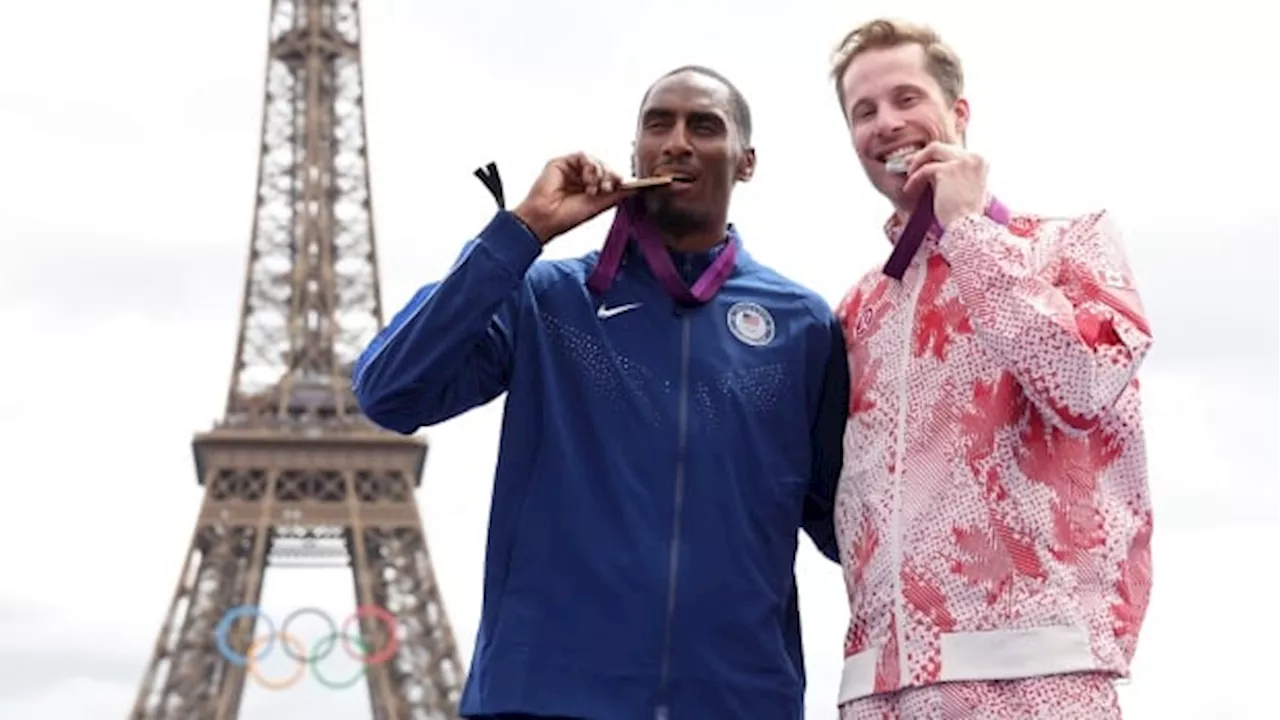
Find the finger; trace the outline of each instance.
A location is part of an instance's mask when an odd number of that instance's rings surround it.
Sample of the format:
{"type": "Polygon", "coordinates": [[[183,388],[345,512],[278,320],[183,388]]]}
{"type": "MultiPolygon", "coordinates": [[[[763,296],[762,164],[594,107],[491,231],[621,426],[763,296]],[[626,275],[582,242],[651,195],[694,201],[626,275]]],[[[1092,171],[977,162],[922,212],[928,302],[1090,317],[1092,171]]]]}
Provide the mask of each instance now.
{"type": "Polygon", "coordinates": [[[596,195],[598,191],[600,179],[600,169],[599,164],[589,158],[584,158],[580,176],[582,190],[589,195],[596,195]]]}
{"type": "Polygon", "coordinates": [[[580,207],[575,208],[574,214],[582,218],[579,222],[585,222],[614,207],[625,197],[635,192],[634,190],[621,190],[611,193],[601,193],[594,195],[580,195],[571,199],[572,203],[580,207]]]}
{"type": "Polygon", "coordinates": [[[601,161],[593,157],[587,157],[588,168],[586,176],[585,190],[588,195],[594,196],[611,192],[611,188],[606,188],[607,181],[612,173],[608,169],[606,165],[601,161]]]}
{"type": "Polygon", "coordinates": [[[591,158],[586,154],[582,152],[576,152],[564,157],[566,165],[574,171],[575,175],[580,175],[584,167],[591,163],[591,158]]]}
{"type": "Polygon", "coordinates": [[[611,173],[607,168],[604,163],[598,160],[593,160],[593,186],[596,194],[607,194],[611,192],[611,188],[606,187],[608,181],[611,173]]]}
{"type": "Polygon", "coordinates": [[[575,190],[582,191],[592,182],[593,174],[596,170],[596,162],[592,157],[584,153],[579,152],[572,155],[572,174],[575,184],[575,190]]]}
{"type": "Polygon", "coordinates": [[[619,174],[606,167],[602,169],[602,175],[600,183],[601,191],[609,195],[622,188],[625,179],[619,174]]]}
{"type": "Polygon", "coordinates": [[[557,158],[549,163],[546,178],[550,184],[546,187],[547,191],[555,193],[574,192],[580,185],[582,170],[581,154],[573,154],[557,158]]]}
{"type": "Polygon", "coordinates": [[[909,173],[903,187],[903,193],[909,195],[914,195],[927,184],[933,183],[938,173],[944,165],[944,163],[936,162],[931,162],[909,173]]]}
{"type": "Polygon", "coordinates": [[[909,175],[928,163],[942,162],[955,159],[956,155],[955,151],[946,144],[934,141],[928,144],[919,152],[911,156],[907,166],[907,174],[909,175]]]}

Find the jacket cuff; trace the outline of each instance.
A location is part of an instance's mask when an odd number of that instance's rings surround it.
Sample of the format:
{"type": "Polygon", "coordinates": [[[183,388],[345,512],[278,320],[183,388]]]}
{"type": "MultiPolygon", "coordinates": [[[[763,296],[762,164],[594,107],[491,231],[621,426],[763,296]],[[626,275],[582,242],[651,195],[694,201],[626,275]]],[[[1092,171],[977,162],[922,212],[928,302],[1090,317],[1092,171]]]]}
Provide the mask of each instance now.
{"type": "Polygon", "coordinates": [[[510,211],[503,210],[497,213],[479,235],[480,245],[490,252],[504,267],[518,277],[523,276],[530,266],[541,254],[543,245],[527,226],[510,211]]]}

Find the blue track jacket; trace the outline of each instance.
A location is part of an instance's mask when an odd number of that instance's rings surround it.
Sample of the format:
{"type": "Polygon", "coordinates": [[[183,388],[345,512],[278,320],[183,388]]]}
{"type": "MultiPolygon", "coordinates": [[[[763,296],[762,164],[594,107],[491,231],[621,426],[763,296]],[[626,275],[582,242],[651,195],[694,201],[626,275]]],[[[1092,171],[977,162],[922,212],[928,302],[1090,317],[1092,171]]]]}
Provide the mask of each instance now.
{"type": "MultiPolygon", "coordinates": [[[[517,713],[598,720],[802,720],[805,681],[793,566],[801,526],[828,558],[836,559],[832,514],[849,395],[847,362],[840,327],[822,298],[754,261],[739,247],[736,268],[719,293],[703,307],[679,307],[650,272],[633,241],[611,288],[598,298],[584,286],[599,252],[575,259],[536,262],[542,246],[513,214],[502,210],[464,250],[445,280],[423,287],[364,351],[353,373],[354,390],[364,414],[381,427],[408,434],[507,394],[489,526],[481,621],[460,711],[465,718],[517,713]]],[[[714,258],[715,253],[674,254],[686,282],[692,282],[714,258]]]]}

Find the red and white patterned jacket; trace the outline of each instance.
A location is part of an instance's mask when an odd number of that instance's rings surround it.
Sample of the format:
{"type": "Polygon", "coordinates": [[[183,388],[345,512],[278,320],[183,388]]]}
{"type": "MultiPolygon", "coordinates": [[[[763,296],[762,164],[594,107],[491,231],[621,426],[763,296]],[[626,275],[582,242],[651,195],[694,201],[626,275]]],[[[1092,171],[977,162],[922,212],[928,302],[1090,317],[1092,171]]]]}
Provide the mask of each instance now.
{"type": "MultiPolygon", "coordinates": [[[[852,377],[850,413],[835,518],[852,619],[846,642],[840,701],[945,681],[1008,679],[1087,671],[1126,677],[1151,589],[1151,510],[1136,370],[1153,343],[1119,238],[1105,212],[1065,220],[1013,214],[1006,226],[976,215],[955,221],[939,239],[928,237],[900,282],[876,270],[852,288],[837,310],[846,334],[852,377]]],[[[901,234],[901,223],[891,220],[885,228],[892,242],[901,234]]]]}

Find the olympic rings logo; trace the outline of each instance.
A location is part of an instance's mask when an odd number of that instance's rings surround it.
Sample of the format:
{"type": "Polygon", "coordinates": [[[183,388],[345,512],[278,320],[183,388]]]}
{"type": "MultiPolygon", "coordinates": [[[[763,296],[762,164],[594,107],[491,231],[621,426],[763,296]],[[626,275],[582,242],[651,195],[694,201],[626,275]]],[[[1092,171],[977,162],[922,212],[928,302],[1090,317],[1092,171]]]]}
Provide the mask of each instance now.
{"type": "Polygon", "coordinates": [[[220,619],[213,632],[216,649],[227,661],[238,667],[245,667],[248,675],[259,685],[271,690],[282,690],[293,686],[306,677],[308,666],[316,680],[326,687],[336,690],[350,688],[366,676],[368,666],[381,664],[392,658],[398,649],[397,623],[394,614],[377,605],[362,605],[339,626],[325,611],[314,607],[299,608],[286,616],[278,629],[271,617],[254,605],[243,605],[229,609],[220,619]],[[332,680],[321,672],[319,662],[330,655],[339,644],[347,655],[360,663],[360,670],[347,680],[332,680]],[[243,654],[232,648],[229,637],[234,623],[244,617],[264,620],[270,632],[253,638],[243,654]],[[318,639],[308,651],[301,640],[289,632],[290,624],[303,615],[311,615],[321,619],[329,627],[329,632],[318,639]],[[277,640],[286,656],[298,664],[292,673],[279,678],[268,678],[261,673],[260,663],[273,649],[277,640]],[[349,625],[366,618],[374,619],[385,627],[387,640],[384,647],[372,654],[359,628],[352,632],[349,625]]]}

